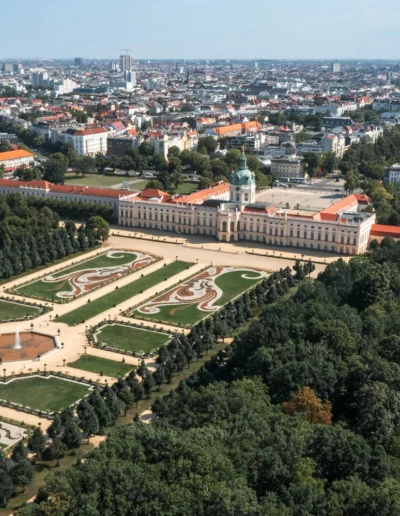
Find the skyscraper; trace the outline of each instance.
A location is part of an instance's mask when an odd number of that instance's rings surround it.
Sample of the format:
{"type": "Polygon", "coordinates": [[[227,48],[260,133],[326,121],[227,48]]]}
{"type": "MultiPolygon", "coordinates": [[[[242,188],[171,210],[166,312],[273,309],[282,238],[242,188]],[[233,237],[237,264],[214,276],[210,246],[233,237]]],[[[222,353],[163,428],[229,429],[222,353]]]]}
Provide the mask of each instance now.
{"type": "Polygon", "coordinates": [[[76,66],[82,66],[84,61],[83,58],[79,57],[76,57],[74,60],[75,67],[76,66]]]}
{"type": "Polygon", "coordinates": [[[335,73],[340,73],[341,71],[341,64],[338,62],[334,62],[332,65],[332,72],[335,73]]]}
{"type": "Polygon", "coordinates": [[[121,55],[120,58],[120,68],[122,72],[129,71],[131,71],[132,67],[132,60],[131,56],[127,55],[121,55]]]}

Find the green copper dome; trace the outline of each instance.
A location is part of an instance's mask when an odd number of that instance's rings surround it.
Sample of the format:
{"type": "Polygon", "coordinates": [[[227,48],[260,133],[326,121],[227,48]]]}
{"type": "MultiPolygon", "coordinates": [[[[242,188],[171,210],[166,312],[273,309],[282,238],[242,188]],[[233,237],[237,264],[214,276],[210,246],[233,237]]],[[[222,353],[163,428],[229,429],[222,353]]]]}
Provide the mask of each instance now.
{"type": "Polygon", "coordinates": [[[255,180],[254,175],[247,167],[247,163],[246,158],[243,150],[241,155],[239,169],[232,173],[231,184],[237,186],[246,186],[255,184],[255,180]]]}

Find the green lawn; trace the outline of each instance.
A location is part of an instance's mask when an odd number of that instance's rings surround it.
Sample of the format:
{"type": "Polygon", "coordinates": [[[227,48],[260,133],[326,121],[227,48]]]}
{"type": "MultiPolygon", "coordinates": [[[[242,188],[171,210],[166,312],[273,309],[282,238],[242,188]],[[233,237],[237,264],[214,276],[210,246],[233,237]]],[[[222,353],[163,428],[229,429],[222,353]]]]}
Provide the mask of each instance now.
{"type": "Polygon", "coordinates": [[[150,179],[145,179],[134,182],[133,181],[130,185],[130,189],[136,191],[142,191],[145,189],[148,182],[152,180],[150,179]]]}
{"type": "MultiPolygon", "coordinates": [[[[196,323],[205,318],[210,312],[201,311],[196,304],[182,304],[181,305],[167,306],[159,307],[160,312],[153,314],[144,314],[136,310],[131,314],[132,318],[136,316],[156,321],[169,323],[175,325],[191,325],[196,323]]],[[[240,294],[260,281],[259,274],[257,271],[252,272],[248,271],[245,275],[252,276],[252,279],[247,279],[242,277],[244,271],[232,271],[216,278],[215,283],[223,292],[222,296],[215,304],[220,306],[224,305],[240,294]]]]}
{"type": "Polygon", "coordinates": [[[187,182],[181,183],[175,191],[176,194],[182,194],[184,195],[189,194],[195,191],[197,191],[198,187],[198,183],[196,182],[191,182],[187,182]]]}
{"type": "Polygon", "coordinates": [[[104,325],[96,335],[97,342],[106,344],[111,347],[136,353],[148,353],[159,348],[159,347],[168,343],[171,338],[170,335],[120,324],[104,325]]]}
{"type": "Polygon", "coordinates": [[[56,412],[64,408],[69,406],[83,397],[88,393],[89,387],[85,385],[72,382],[64,379],[52,377],[29,377],[14,380],[7,384],[0,384],[0,399],[16,403],[39,410],[51,412],[56,412]]]}
{"type": "Polygon", "coordinates": [[[84,177],[70,174],[66,176],[65,184],[70,184],[82,186],[99,187],[108,187],[123,183],[123,181],[128,181],[133,178],[120,175],[122,176],[108,176],[100,174],[88,174],[84,177]]]}
{"type": "Polygon", "coordinates": [[[176,261],[162,267],[153,272],[134,281],[110,293],[80,307],[58,318],[57,321],[67,324],[71,326],[82,323],[99,314],[110,309],[115,306],[160,283],[160,291],[163,289],[162,284],[163,281],[175,275],[192,266],[194,264],[181,261],[176,261]]]}
{"type": "Polygon", "coordinates": [[[0,300],[0,318],[1,320],[22,318],[28,315],[33,315],[38,314],[39,310],[38,308],[33,307],[26,305],[12,302],[4,300],[0,300]]]}
{"type": "MultiPolygon", "coordinates": [[[[137,256],[135,253],[122,251],[116,258],[107,257],[107,252],[101,255],[79,263],[49,276],[56,278],[79,271],[86,271],[90,269],[112,267],[124,265],[135,260],[137,256]]],[[[27,297],[32,296],[46,300],[50,299],[54,301],[62,301],[57,295],[60,291],[73,292],[69,279],[65,279],[49,283],[43,278],[16,289],[18,293],[27,297]]],[[[104,282],[110,278],[105,277],[104,282]]],[[[97,282],[95,286],[100,285],[97,282]]]]}
{"type": "Polygon", "coordinates": [[[127,364],[121,361],[120,362],[90,355],[82,355],[80,358],[73,362],[67,364],[68,366],[97,374],[101,374],[112,377],[124,376],[130,371],[135,368],[134,366],[127,364]]]}

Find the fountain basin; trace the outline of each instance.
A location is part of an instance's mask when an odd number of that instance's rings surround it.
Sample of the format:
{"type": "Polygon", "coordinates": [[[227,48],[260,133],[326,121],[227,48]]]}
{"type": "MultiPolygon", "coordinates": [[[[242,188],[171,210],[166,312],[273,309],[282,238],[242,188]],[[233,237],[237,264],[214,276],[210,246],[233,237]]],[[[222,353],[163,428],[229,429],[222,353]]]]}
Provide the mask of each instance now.
{"type": "Polygon", "coordinates": [[[15,347],[16,341],[16,333],[8,333],[0,335],[0,356],[2,359],[3,363],[17,361],[32,360],[36,359],[38,355],[42,356],[56,348],[55,337],[37,332],[20,332],[19,336],[21,347],[19,348],[15,347]]]}

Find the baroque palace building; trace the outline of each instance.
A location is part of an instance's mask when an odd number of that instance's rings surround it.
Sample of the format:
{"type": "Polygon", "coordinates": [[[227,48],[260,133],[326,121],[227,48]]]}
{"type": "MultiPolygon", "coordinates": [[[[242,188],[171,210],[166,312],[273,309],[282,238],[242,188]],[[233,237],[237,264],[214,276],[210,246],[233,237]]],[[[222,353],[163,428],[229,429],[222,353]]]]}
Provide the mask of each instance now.
{"type": "Polygon", "coordinates": [[[273,246],[322,251],[340,254],[355,255],[365,252],[371,239],[380,239],[389,236],[400,240],[400,227],[375,225],[375,214],[370,210],[364,211],[371,203],[365,194],[352,194],[319,212],[283,209],[267,203],[256,203],[256,187],[254,173],[247,169],[246,156],[242,154],[239,169],[232,174],[231,182],[216,183],[210,188],[187,195],[172,195],[157,189],[147,189],[141,192],[119,191],[114,189],[81,187],[70,185],[54,185],[45,181],[37,180],[29,182],[24,181],[0,179],[0,194],[19,193],[27,197],[36,196],[48,198],[106,204],[111,205],[120,226],[140,230],[149,229],[172,232],[183,235],[199,235],[225,242],[247,241],[273,246]]]}
{"type": "Polygon", "coordinates": [[[232,175],[231,183],[218,183],[210,188],[185,196],[174,196],[156,189],[148,189],[129,198],[119,200],[119,225],[124,226],[173,232],[185,235],[199,235],[210,236],[225,242],[249,241],[284,247],[310,249],[352,255],[363,253],[367,248],[372,228],[375,226],[375,213],[361,211],[371,202],[363,193],[350,195],[322,211],[316,213],[292,212],[263,203],[257,203],[255,198],[256,190],[254,173],[247,169],[246,158],[242,153],[240,167],[232,175]]]}

